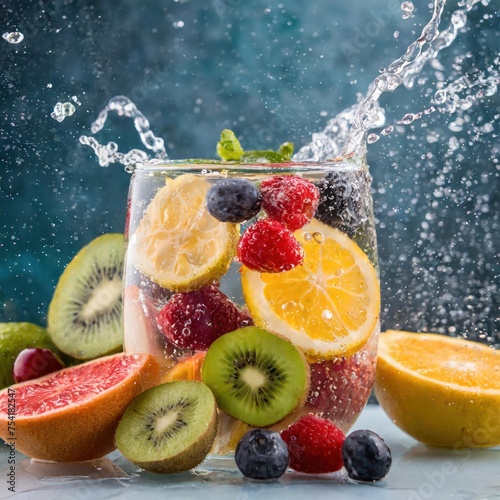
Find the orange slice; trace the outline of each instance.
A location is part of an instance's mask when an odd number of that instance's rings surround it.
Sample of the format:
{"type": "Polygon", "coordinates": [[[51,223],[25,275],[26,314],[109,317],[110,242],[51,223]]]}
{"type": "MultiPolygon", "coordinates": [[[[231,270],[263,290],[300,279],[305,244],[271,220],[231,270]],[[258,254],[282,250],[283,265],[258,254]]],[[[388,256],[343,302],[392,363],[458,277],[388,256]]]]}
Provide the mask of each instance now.
{"type": "Polygon", "coordinates": [[[206,194],[211,185],[203,178],[193,174],[185,174],[167,182],[165,186],[158,191],[149,206],[131,240],[134,249],[137,268],[162,286],[174,291],[187,291],[197,289],[216,280],[227,271],[235,254],[240,229],[237,224],[221,222],[210,215],[206,208],[206,194]]]}
{"type": "Polygon", "coordinates": [[[198,352],[192,356],[182,359],[172,368],[166,373],[162,379],[162,383],[178,380],[184,380],[201,381],[201,368],[207,352],[198,352]]]}
{"type": "Polygon", "coordinates": [[[379,284],[376,271],[367,257],[354,241],[340,231],[313,219],[313,221],[294,233],[304,251],[303,263],[291,270],[280,273],[261,273],[242,267],[242,284],[245,300],[256,325],[286,338],[309,355],[325,358],[348,356],[359,350],[367,341],[378,325],[380,302],[379,284]]]}
{"type": "Polygon", "coordinates": [[[394,422],[403,430],[419,441],[434,446],[459,447],[482,447],[500,444],[500,352],[476,342],[434,334],[388,331],[380,335],[375,392],[380,404],[394,422]]]}

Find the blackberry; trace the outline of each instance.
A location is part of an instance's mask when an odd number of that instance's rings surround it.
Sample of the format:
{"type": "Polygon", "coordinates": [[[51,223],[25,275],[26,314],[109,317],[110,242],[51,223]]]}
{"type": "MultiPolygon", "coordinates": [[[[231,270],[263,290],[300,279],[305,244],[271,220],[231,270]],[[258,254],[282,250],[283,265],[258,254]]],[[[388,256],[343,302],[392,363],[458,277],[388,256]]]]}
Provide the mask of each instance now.
{"type": "Polygon", "coordinates": [[[236,464],[243,475],[249,478],[262,480],[269,479],[276,479],[283,475],[288,466],[289,458],[288,448],[278,432],[272,431],[265,429],[253,429],[244,435],[239,442],[236,448],[235,457],[236,464]]]}
{"type": "Polygon", "coordinates": [[[248,180],[238,179],[224,179],[215,183],[207,193],[206,199],[208,212],[214,217],[220,221],[224,222],[239,223],[250,219],[256,215],[260,211],[261,205],[261,195],[259,189],[248,180]]]}
{"type": "Polygon", "coordinates": [[[342,454],[344,465],[350,478],[355,480],[369,482],[377,481],[385,477],[391,467],[392,459],[391,453],[389,448],[381,437],[369,430],[359,430],[353,432],[346,437],[342,449],[342,454]]]}
{"type": "Polygon", "coordinates": [[[323,179],[316,183],[320,193],[319,204],[315,214],[316,218],[328,225],[339,229],[351,236],[353,236],[357,229],[365,222],[367,215],[367,211],[366,202],[369,198],[370,191],[371,177],[368,172],[351,171],[339,170],[328,173],[323,179]]]}

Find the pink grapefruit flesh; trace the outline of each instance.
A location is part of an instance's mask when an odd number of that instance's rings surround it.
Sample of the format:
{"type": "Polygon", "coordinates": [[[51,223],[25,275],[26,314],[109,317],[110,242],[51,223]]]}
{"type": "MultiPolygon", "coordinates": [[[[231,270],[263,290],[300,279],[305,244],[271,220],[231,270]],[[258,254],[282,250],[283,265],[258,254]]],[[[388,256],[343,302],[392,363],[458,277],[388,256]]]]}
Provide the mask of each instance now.
{"type": "Polygon", "coordinates": [[[145,354],[128,354],[120,353],[61,370],[40,378],[12,386],[0,391],[0,437],[8,443],[14,442],[17,450],[33,458],[63,462],[86,461],[102,457],[114,449],[114,435],[118,422],[131,400],[145,390],[160,382],[159,366],[152,356],[145,354]],[[9,425],[13,420],[15,425],[9,425]]]}

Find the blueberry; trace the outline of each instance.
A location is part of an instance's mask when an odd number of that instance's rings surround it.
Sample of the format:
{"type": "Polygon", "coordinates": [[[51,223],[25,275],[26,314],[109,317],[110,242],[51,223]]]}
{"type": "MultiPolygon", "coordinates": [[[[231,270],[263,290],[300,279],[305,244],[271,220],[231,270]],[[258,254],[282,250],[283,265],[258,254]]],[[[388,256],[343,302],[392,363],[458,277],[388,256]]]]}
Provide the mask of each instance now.
{"type": "Polygon", "coordinates": [[[244,435],[239,442],[236,448],[235,455],[235,460],[238,467],[244,476],[254,479],[276,479],[283,475],[288,466],[289,460],[289,456],[287,444],[283,440],[278,432],[262,429],[253,429],[244,435]]]}
{"type": "Polygon", "coordinates": [[[359,172],[360,171],[339,170],[330,172],[322,179],[316,183],[320,193],[320,198],[315,217],[329,226],[337,228],[352,236],[358,227],[362,225],[365,221],[367,217],[367,210],[366,201],[369,200],[371,178],[367,171],[359,172]]]}
{"type": "Polygon", "coordinates": [[[347,436],[343,444],[342,453],[344,464],[350,478],[355,480],[369,482],[377,481],[385,477],[391,467],[392,459],[390,450],[382,438],[372,431],[366,430],[359,430],[353,432],[347,436]]]}
{"type": "Polygon", "coordinates": [[[261,195],[259,189],[249,181],[242,179],[225,179],[215,183],[208,191],[206,199],[208,212],[217,219],[223,222],[229,222],[236,223],[248,220],[255,216],[260,211],[261,203],[261,195]]]}

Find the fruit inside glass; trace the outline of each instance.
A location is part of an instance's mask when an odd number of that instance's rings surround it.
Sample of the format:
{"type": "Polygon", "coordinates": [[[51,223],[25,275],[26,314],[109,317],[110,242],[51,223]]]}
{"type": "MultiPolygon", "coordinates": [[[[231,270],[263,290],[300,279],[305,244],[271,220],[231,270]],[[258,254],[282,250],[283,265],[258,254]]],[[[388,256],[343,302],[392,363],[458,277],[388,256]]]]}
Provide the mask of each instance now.
{"type": "Polygon", "coordinates": [[[329,419],[346,433],[366,403],[374,380],[380,303],[375,229],[368,167],[345,161],[319,163],[245,164],[212,161],[188,160],[140,164],[133,173],[127,215],[127,247],[124,296],[125,351],[151,353],[162,364],[164,382],[183,379],[203,381],[213,390],[219,409],[219,430],[211,454],[230,454],[243,434],[255,426],[281,430],[309,412],[329,419]]]}

